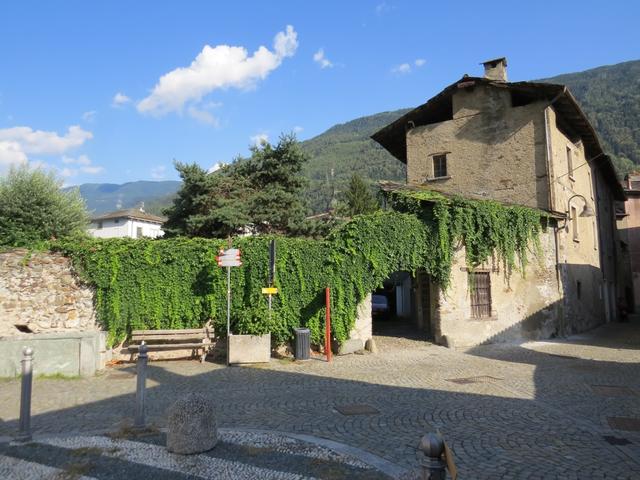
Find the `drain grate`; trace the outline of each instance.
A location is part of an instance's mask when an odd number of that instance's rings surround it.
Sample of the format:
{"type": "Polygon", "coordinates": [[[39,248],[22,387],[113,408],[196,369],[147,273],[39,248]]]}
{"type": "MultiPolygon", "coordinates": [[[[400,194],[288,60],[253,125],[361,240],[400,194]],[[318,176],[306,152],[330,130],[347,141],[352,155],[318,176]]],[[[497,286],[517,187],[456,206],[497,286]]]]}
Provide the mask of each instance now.
{"type": "Polygon", "coordinates": [[[628,431],[640,431],[640,418],[626,417],[607,417],[607,421],[609,425],[612,429],[628,431]]]}
{"type": "Polygon", "coordinates": [[[590,385],[593,392],[599,395],[606,396],[637,396],[636,392],[629,388],[624,386],[602,385],[590,385]]]}
{"type": "Polygon", "coordinates": [[[336,410],[343,415],[347,416],[356,415],[365,415],[378,414],[381,412],[373,406],[366,404],[348,404],[344,405],[335,406],[336,410]]]}
{"type": "Polygon", "coordinates": [[[499,381],[503,379],[491,376],[486,375],[480,376],[461,378],[451,379],[446,379],[446,381],[458,384],[466,384],[483,383],[487,383],[493,381],[499,381]]]}
{"type": "Polygon", "coordinates": [[[605,441],[611,445],[618,446],[623,446],[632,444],[634,443],[625,438],[618,437],[605,435],[603,438],[605,441]]]}

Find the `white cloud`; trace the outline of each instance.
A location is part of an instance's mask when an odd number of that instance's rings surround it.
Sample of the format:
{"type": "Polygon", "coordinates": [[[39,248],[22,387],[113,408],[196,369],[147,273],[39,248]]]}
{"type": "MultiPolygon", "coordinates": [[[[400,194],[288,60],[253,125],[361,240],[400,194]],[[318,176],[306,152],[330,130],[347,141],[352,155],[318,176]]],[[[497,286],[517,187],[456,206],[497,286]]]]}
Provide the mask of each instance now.
{"type": "Polygon", "coordinates": [[[19,144],[21,150],[26,154],[41,154],[46,155],[61,154],[69,150],[82,145],[87,140],[93,138],[93,134],[76,125],[69,127],[67,133],[61,136],[54,132],[34,130],[29,127],[16,127],[0,129],[0,141],[13,142],[19,144]]]}
{"type": "Polygon", "coordinates": [[[208,173],[212,173],[220,169],[225,164],[222,162],[217,162],[207,170],[208,173]]]}
{"type": "Polygon", "coordinates": [[[274,70],[279,67],[284,59],[294,55],[298,45],[297,34],[290,24],[284,32],[276,33],[273,44],[273,52],[261,45],[250,57],[245,47],[222,45],[214,46],[206,45],[188,67],[181,67],[171,71],[162,76],[149,95],[137,104],[138,112],[156,115],[162,115],[175,111],[182,111],[186,104],[199,102],[205,96],[215,90],[232,88],[245,89],[255,86],[259,80],[263,80],[274,70]]]}
{"type": "Polygon", "coordinates": [[[64,155],[62,158],[62,162],[65,164],[89,165],[91,164],[91,161],[87,155],[81,155],[76,158],[64,155]]]}
{"type": "Polygon", "coordinates": [[[259,133],[250,137],[250,145],[258,147],[265,143],[269,142],[269,138],[267,133],[259,133]]]}
{"type": "Polygon", "coordinates": [[[70,165],[70,167],[65,167],[59,170],[60,175],[66,178],[77,176],[81,173],[92,175],[103,173],[106,170],[101,166],[93,165],[91,160],[88,156],[83,154],[77,157],[72,157],[64,155],[62,158],[62,163],[66,165],[70,165]]]}
{"type": "Polygon", "coordinates": [[[414,63],[416,67],[421,67],[426,64],[426,60],[421,58],[419,58],[415,60],[414,63]]]}
{"type": "Polygon", "coordinates": [[[334,66],[332,62],[327,58],[326,59],[325,53],[323,48],[321,48],[313,55],[313,59],[322,69],[327,68],[331,68],[334,66]]]}
{"type": "Polygon", "coordinates": [[[162,165],[161,165],[151,168],[150,174],[152,179],[159,180],[165,178],[166,167],[162,165]]]}
{"type": "Polygon", "coordinates": [[[97,174],[102,173],[105,171],[104,167],[100,166],[84,166],[86,167],[81,167],[80,170],[82,173],[91,174],[97,174]]]}
{"type": "Polygon", "coordinates": [[[27,156],[21,148],[20,143],[13,141],[0,141],[0,173],[12,166],[18,166],[27,162],[27,156]]]}
{"type": "Polygon", "coordinates": [[[391,71],[392,73],[399,74],[401,75],[410,73],[412,70],[411,65],[408,63],[403,63],[399,65],[392,68],[391,71]]]}
{"type": "Polygon", "coordinates": [[[126,95],[120,92],[119,92],[114,95],[111,106],[118,108],[116,107],[121,107],[130,102],[131,102],[131,98],[126,95]]]}
{"type": "Polygon", "coordinates": [[[94,120],[97,113],[97,111],[93,110],[85,112],[82,115],[82,119],[87,122],[91,122],[94,120]]]}
{"type": "Polygon", "coordinates": [[[384,1],[375,6],[375,11],[378,16],[381,16],[389,12],[394,9],[395,9],[395,6],[389,4],[385,1],[384,1]]]}
{"type": "Polygon", "coordinates": [[[190,106],[187,111],[188,114],[197,121],[217,127],[219,123],[218,119],[214,117],[211,113],[206,110],[198,108],[194,106],[190,106]]]}

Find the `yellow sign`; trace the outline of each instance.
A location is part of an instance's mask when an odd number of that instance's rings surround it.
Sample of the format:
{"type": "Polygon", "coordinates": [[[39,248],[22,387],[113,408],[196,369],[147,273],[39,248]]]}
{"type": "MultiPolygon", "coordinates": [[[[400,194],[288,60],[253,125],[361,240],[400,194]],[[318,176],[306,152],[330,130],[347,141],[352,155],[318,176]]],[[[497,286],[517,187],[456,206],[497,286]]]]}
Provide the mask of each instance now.
{"type": "Polygon", "coordinates": [[[267,288],[262,288],[262,293],[265,294],[277,294],[278,292],[278,288],[274,287],[265,287],[267,288]]]}

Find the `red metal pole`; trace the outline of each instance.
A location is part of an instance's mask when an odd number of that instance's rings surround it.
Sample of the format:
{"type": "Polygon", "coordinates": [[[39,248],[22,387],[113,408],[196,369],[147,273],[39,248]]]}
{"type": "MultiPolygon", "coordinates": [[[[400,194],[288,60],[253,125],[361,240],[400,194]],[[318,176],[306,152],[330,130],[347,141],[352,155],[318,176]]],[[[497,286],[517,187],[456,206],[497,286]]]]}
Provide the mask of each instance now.
{"type": "Polygon", "coordinates": [[[326,286],[325,293],[326,308],[325,327],[325,350],[327,362],[330,362],[332,358],[331,343],[331,328],[330,305],[330,288],[326,286]]]}

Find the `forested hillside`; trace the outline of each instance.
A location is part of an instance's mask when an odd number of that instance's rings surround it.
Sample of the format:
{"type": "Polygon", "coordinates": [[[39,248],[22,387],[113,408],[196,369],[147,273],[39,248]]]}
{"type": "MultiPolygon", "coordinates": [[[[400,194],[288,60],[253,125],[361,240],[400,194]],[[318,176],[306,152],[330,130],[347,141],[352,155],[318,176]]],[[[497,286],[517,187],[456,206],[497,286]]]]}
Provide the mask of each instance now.
{"type": "Polygon", "coordinates": [[[605,151],[611,155],[617,168],[621,174],[627,173],[640,163],[640,61],[631,61],[610,66],[605,66],[581,72],[562,75],[543,80],[567,85],[579,102],[600,136],[605,151]]]}
{"type": "Polygon", "coordinates": [[[398,180],[405,178],[405,165],[395,159],[369,137],[376,131],[410,110],[404,109],[391,112],[385,112],[359,118],[343,124],[335,125],[324,133],[302,143],[302,149],[311,157],[304,172],[310,180],[310,188],[309,199],[314,211],[326,211],[332,199],[344,189],[354,172],[371,182],[381,179],[398,180]]]}

